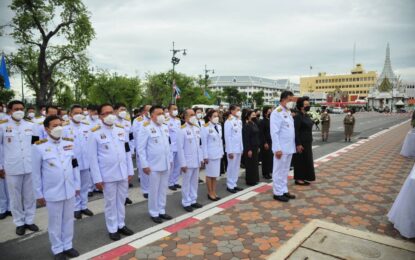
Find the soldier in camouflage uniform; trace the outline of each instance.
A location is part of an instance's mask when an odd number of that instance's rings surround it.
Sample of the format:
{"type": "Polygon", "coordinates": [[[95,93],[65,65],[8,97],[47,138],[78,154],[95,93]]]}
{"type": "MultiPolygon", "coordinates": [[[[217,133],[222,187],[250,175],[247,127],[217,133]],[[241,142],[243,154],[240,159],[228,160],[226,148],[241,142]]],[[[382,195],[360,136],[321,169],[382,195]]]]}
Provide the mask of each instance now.
{"type": "Polygon", "coordinates": [[[345,142],[351,142],[351,137],[353,133],[355,123],[355,119],[353,115],[352,111],[349,111],[345,117],[343,121],[344,122],[345,136],[345,142]]]}
{"type": "Polygon", "coordinates": [[[322,130],[321,128],[322,134],[322,142],[327,141],[329,132],[330,124],[330,116],[327,111],[328,110],[324,110],[321,115],[320,118],[320,119],[322,126],[322,130]]]}

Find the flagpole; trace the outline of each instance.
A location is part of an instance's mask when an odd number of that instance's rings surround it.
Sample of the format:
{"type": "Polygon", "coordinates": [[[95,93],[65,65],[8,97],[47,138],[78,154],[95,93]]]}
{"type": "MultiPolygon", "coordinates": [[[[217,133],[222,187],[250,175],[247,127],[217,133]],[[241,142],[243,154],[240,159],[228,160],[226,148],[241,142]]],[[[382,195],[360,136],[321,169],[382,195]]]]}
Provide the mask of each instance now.
{"type": "Polygon", "coordinates": [[[172,73],[172,103],[175,104],[176,104],[175,91],[176,91],[173,87],[175,84],[175,66],[180,63],[180,59],[175,56],[176,54],[181,52],[184,55],[182,56],[186,56],[187,54],[187,50],[185,49],[175,49],[175,43],[173,40],[172,44],[173,48],[171,50],[172,54],[172,58],[171,60],[173,68],[172,73]]]}
{"type": "Polygon", "coordinates": [[[21,70],[21,79],[22,83],[21,87],[22,91],[22,102],[25,103],[24,98],[24,82],[23,73],[21,70]]]}

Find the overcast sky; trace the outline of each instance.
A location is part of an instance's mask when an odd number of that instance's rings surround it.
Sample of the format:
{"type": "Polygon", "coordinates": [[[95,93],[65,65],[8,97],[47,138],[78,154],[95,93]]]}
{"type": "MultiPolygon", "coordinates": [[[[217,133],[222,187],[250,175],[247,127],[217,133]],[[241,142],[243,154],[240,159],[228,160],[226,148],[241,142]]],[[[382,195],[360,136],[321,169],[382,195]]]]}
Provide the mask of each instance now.
{"type": "MultiPolygon", "coordinates": [[[[332,74],[349,73],[353,63],[353,44],[356,43],[356,63],[363,63],[365,70],[375,70],[380,74],[383,66],[387,41],[391,46],[392,68],[406,81],[415,82],[415,0],[399,1],[370,1],[304,0],[288,1],[258,0],[254,1],[220,0],[203,1],[199,0],[114,0],[110,1],[96,0],[84,0],[86,5],[91,14],[91,20],[97,36],[87,50],[94,66],[111,70],[123,74],[144,76],[145,72],[162,72],[171,68],[171,42],[176,41],[176,48],[188,48],[188,55],[181,58],[180,64],[176,67],[178,71],[195,76],[203,73],[205,64],[214,69],[216,75],[249,75],[273,78],[289,78],[295,82],[299,82],[299,76],[310,76],[310,65],[313,66],[312,74],[322,71],[332,74]]],[[[0,21],[2,25],[13,15],[6,7],[12,0],[0,0],[0,21]]],[[[8,52],[16,48],[12,41],[3,37],[0,41],[0,48],[8,52]]]]}

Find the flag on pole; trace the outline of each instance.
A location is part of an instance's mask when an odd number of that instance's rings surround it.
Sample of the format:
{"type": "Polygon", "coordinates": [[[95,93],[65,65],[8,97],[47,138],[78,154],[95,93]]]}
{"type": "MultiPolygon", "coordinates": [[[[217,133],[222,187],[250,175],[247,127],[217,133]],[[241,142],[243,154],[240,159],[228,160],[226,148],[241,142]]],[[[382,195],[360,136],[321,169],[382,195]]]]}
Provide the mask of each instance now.
{"type": "Polygon", "coordinates": [[[207,91],[206,89],[204,92],[204,94],[209,100],[211,97],[207,91]]]}
{"type": "Polygon", "coordinates": [[[4,86],[6,89],[10,89],[10,83],[8,74],[6,66],[5,58],[3,54],[2,57],[0,67],[0,76],[2,76],[4,82],[4,86]]]}
{"type": "Polygon", "coordinates": [[[173,95],[177,101],[177,99],[180,99],[180,95],[181,91],[179,87],[176,84],[175,79],[173,82],[173,95]]]}

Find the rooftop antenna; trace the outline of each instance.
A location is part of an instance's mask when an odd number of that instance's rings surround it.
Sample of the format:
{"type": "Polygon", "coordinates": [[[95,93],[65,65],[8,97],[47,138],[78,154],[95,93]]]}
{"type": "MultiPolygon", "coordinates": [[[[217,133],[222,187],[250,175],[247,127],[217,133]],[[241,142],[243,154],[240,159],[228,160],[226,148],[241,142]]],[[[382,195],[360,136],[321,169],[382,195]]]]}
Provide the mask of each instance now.
{"type": "Polygon", "coordinates": [[[356,42],[354,42],[353,51],[353,69],[355,66],[355,62],[356,48],[356,42]]]}

